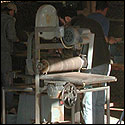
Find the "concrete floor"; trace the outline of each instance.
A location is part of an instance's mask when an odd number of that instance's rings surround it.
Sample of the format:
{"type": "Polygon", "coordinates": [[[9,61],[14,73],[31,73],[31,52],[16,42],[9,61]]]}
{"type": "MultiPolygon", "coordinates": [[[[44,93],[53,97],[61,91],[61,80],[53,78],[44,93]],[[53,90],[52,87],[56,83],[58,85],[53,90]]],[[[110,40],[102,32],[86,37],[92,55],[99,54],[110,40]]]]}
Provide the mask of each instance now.
{"type": "MultiPolygon", "coordinates": [[[[119,119],[111,116],[110,119],[110,124],[116,124],[119,120],[119,119]]],[[[122,121],[121,124],[124,124],[124,121],[122,121]]],[[[106,115],[105,117],[105,124],[106,122],[106,115]]]]}

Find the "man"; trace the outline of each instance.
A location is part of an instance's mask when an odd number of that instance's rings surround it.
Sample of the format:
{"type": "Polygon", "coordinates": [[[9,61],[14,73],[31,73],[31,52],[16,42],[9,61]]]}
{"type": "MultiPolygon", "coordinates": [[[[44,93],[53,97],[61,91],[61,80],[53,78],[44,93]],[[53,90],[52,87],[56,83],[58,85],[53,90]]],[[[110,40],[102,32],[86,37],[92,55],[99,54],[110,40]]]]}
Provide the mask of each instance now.
{"type": "MultiPolygon", "coordinates": [[[[109,38],[109,32],[110,24],[108,18],[106,16],[109,9],[108,2],[106,1],[96,1],[96,12],[88,15],[89,18],[94,20],[98,22],[101,26],[103,30],[105,37],[106,42],[109,44],[109,52],[110,50],[110,46],[113,44],[121,41],[121,38],[117,39],[115,39],[115,38],[111,36],[109,38]]],[[[107,72],[107,75],[110,75],[111,67],[111,65],[109,65],[109,72],[107,72]]],[[[105,85],[107,85],[106,82],[105,85]]],[[[97,117],[96,119],[98,119],[97,117]]]]}
{"type": "Polygon", "coordinates": [[[70,23],[73,17],[77,16],[77,14],[76,10],[70,7],[69,8],[63,7],[57,11],[57,15],[58,15],[60,21],[60,25],[67,25],[65,24],[70,23]]]}
{"type": "Polygon", "coordinates": [[[113,37],[111,36],[110,38],[108,34],[109,34],[110,23],[108,19],[109,18],[106,18],[107,13],[109,9],[108,2],[106,1],[96,1],[96,12],[88,15],[89,18],[93,19],[99,23],[102,27],[105,37],[107,43],[112,44],[116,43],[122,40],[120,39],[116,39],[113,37]]]}
{"type": "MultiPolygon", "coordinates": [[[[95,34],[94,49],[93,56],[92,69],[85,71],[88,73],[96,74],[107,75],[107,74],[109,70],[110,57],[110,53],[109,51],[107,42],[106,42],[104,34],[101,26],[98,22],[94,20],[84,16],[85,15],[80,15],[73,18],[72,19],[70,23],[70,25],[75,26],[80,26],[80,28],[86,28],[90,29],[91,32],[95,34]]],[[[93,93],[91,92],[86,92],[84,95],[82,103],[83,105],[83,117],[85,124],[104,124],[104,103],[105,105],[104,91],[99,91],[101,92],[97,92],[93,93]]],[[[63,14],[67,14],[63,9],[62,12],[63,14]]],[[[87,86],[87,88],[92,88],[92,86],[87,86]]],[[[85,51],[84,53],[86,53],[85,51]]],[[[69,14],[69,11],[68,13],[69,14]]]]}
{"type": "MultiPolygon", "coordinates": [[[[16,12],[17,12],[17,8],[15,4],[9,3],[8,3],[6,7],[5,5],[2,9],[1,14],[1,71],[2,85],[3,87],[7,87],[11,86],[13,82],[12,73],[12,61],[11,56],[13,52],[13,42],[16,42],[17,40],[15,26],[15,21],[14,17],[13,17],[16,12]]],[[[12,101],[13,97],[13,94],[11,93],[7,93],[6,98],[7,104],[7,108],[9,111],[12,107],[13,99],[12,101]]]]}

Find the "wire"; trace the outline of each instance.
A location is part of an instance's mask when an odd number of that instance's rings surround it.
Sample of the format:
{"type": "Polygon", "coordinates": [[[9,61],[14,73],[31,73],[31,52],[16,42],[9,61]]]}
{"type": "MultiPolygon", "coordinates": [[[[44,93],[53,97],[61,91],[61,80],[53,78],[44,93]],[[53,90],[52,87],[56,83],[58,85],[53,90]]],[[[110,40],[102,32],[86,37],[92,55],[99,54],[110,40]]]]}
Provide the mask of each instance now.
{"type": "Polygon", "coordinates": [[[62,45],[65,47],[63,48],[69,49],[73,48],[73,46],[69,47],[65,45],[63,40],[62,37],[60,38],[62,45]]]}

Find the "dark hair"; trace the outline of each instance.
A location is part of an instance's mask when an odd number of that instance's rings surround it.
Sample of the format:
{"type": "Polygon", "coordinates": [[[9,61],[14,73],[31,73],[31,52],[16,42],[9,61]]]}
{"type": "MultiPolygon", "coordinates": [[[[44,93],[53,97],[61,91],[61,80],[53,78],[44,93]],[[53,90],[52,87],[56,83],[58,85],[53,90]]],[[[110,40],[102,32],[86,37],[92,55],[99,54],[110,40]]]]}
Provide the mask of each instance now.
{"type": "Polygon", "coordinates": [[[96,10],[104,10],[104,9],[109,7],[108,4],[108,2],[106,1],[96,1],[96,10]]]}
{"type": "Polygon", "coordinates": [[[72,17],[77,16],[77,12],[76,9],[71,8],[69,7],[70,8],[64,7],[63,7],[59,9],[58,8],[57,13],[58,17],[60,17],[64,19],[66,15],[67,16],[68,16],[72,18],[72,17]]]}
{"type": "Polygon", "coordinates": [[[0,9],[2,10],[0,11],[8,13],[11,9],[9,9],[6,7],[0,9]]]}

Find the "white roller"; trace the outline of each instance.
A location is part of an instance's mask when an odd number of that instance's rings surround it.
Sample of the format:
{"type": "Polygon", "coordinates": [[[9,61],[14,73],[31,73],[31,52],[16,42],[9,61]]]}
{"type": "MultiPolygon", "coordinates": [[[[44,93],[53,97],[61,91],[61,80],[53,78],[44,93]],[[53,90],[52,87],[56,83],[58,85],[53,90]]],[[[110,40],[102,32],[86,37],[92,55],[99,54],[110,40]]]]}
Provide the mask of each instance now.
{"type": "Polygon", "coordinates": [[[84,63],[84,59],[83,61],[80,57],[74,57],[70,58],[63,60],[59,58],[47,59],[48,60],[44,59],[40,62],[43,64],[43,70],[42,68],[41,73],[45,74],[43,73],[57,72],[70,71],[74,70],[78,70],[82,68],[85,62],[84,63]]]}

